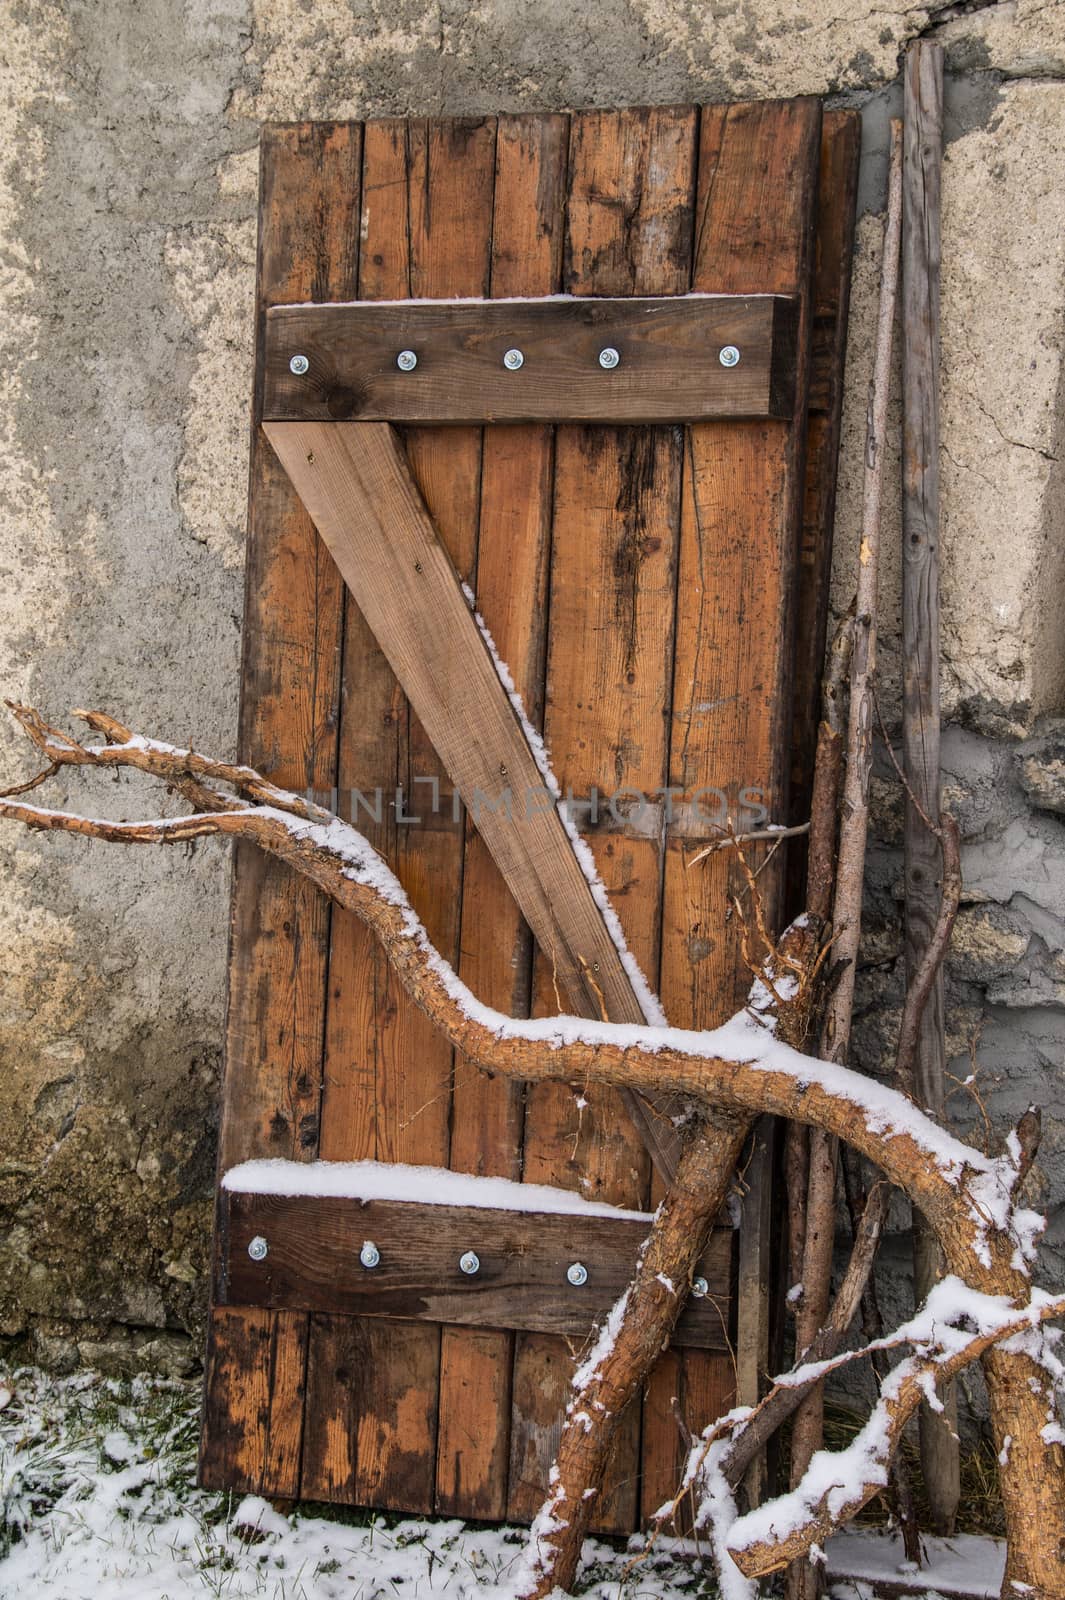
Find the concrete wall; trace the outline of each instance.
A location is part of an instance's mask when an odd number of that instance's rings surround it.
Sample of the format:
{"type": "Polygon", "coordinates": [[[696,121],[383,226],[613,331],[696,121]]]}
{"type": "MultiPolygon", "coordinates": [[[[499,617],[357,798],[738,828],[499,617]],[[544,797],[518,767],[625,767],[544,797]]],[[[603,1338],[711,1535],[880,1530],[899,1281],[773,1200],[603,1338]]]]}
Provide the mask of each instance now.
{"type": "MultiPolygon", "coordinates": [[[[1065,5],[1060,0],[924,5],[816,0],[590,0],[581,9],[552,0],[138,0],[2,0],[0,34],[0,340],[0,686],[60,717],[71,704],[110,707],[137,726],[226,755],[234,748],[251,342],[257,126],[262,119],[469,112],[817,93],[865,109],[866,147],[840,503],[837,599],[851,588],[888,112],[897,104],[899,50],[920,33],[949,45],[950,87],[944,230],[944,634],[948,785],[965,829],[968,900],[951,969],[951,1045],[965,1077],[973,1044],[983,1098],[994,1118],[1011,1117],[1031,1096],[1049,1105],[1048,1138],[1036,1185],[1054,1208],[1065,1202],[1065,1130],[1057,1110],[1065,1042],[1065,747],[1038,737],[1065,708],[1065,557],[1060,396],[1064,299],[1065,5]]],[[[186,1364],[203,1292],[223,1004],[228,859],[209,844],[181,856],[34,838],[6,829],[0,1087],[0,1340],[50,1362],[186,1364]]],[[[886,1062],[897,1005],[898,794],[880,782],[858,1039],[866,1064],[886,1062]]],[[[886,706],[896,705],[897,563],[884,578],[886,706]]],[[[76,806],[140,810],[128,788],[71,789],[76,806]]],[[[30,771],[25,753],[5,728],[0,761],[8,783],[30,771]]]]}

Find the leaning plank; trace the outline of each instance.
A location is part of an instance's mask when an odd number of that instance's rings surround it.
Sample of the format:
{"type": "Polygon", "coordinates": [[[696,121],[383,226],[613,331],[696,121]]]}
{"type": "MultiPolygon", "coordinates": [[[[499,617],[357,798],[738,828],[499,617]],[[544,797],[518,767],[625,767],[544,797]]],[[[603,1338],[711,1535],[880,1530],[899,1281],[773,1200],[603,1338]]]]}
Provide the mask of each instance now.
{"type": "MultiPolygon", "coordinates": [[[[942,905],[944,867],[939,840],[926,823],[940,816],[939,561],[939,333],[944,52],[940,45],[922,39],[908,47],[905,74],[902,351],[903,391],[902,525],[903,753],[908,790],[904,827],[904,955],[907,986],[912,986],[931,945],[942,905]]],[[[952,1386],[942,1396],[942,1407],[922,1406],[919,1421],[922,1471],[931,1513],[929,1526],[939,1535],[952,1534],[960,1493],[956,1390],[952,1386]]],[[[922,1013],[913,1061],[912,1081],[899,1083],[922,1107],[943,1118],[946,1104],[946,1050],[943,964],[939,964],[922,1013]]],[[[922,1216],[915,1214],[913,1231],[915,1293],[927,1294],[944,1271],[941,1250],[922,1216]]]]}
{"type": "Polygon", "coordinates": [[[796,302],[787,296],[709,296],[622,298],[551,297],[534,300],[276,306],[268,315],[265,415],[272,420],[345,420],[441,423],[563,421],[676,423],[722,417],[788,416],[794,406],[796,302]]]}
{"type": "MultiPolygon", "coordinates": [[[[650,1215],[613,1218],[381,1199],[226,1192],[221,1281],[223,1304],[374,1317],[391,1317],[477,1327],[522,1329],[587,1338],[631,1281],[633,1265],[650,1225],[650,1215]],[[377,1264],[368,1268],[360,1260],[369,1243],[378,1254],[377,1264]]],[[[710,1287],[706,1296],[690,1298],[673,1335],[675,1344],[727,1351],[731,1231],[718,1229],[697,1268],[710,1287]]]]}
{"type": "MultiPolygon", "coordinates": [[[[843,387],[860,146],[860,115],[853,110],[826,111],[822,130],[812,311],[812,340],[807,435],[806,479],[799,556],[791,754],[790,819],[798,824],[809,819],[814,756],[821,703],[820,686],[824,665],[843,387]]],[[[787,900],[790,913],[805,904],[805,840],[798,839],[789,847],[787,900]]]]}
{"type": "MultiPolygon", "coordinates": [[[[580,1013],[633,1023],[645,1020],[629,970],[608,931],[521,724],[464,595],[453,566],[434,530],[395,433],[387,424],[269,423],[262,425],[425,728],[563,987],[580,1013]]],[[[667,1115],[653,1111],[633,1096],[627,1100],[660,1164],[670,1171],[677,1134],[667,1115]]]]}
{"type": "MultiPolygon", "coordinates": [[[[305,882],[254,850],[240,848],[235,854],[220,1155],[222,1167],[260,1155],[310,1160],[318,1153],[321,1052],[330,914],[327,902],[305,882]]],[[[239,754],[273,779],[294,789],[328,790],[334,785],[343,588],[309,518],[256,427],[252,439],[239,754]]],[[[307,1319],[301,1316],[229,1309],[211,1311],[208,1334],[200,1475],[205,1486],[295,1497],[299,1487],[307,1319]]],[[[258,379],[253,414],[261,415],[262,346],[266,309],[273,303],[318,293],[347,297],[355,291],[362,139],[358,125],[321,124],[264,129],[261,151],[261,198],[257,293],[258,379]]]]}

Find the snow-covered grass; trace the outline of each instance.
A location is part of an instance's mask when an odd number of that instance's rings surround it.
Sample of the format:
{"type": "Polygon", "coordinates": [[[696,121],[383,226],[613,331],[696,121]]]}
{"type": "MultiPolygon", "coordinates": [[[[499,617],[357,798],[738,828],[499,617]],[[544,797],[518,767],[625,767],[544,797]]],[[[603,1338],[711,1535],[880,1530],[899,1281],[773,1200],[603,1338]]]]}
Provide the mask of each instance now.
{"type": "MultiPolygon", "coordinates": [[[[142,1378],[119,1381],[86,1374],[60,1380],[27,1368],[0,1380],[0,1600],[223,1600],[251,1595],[268,1600],[481,1600],[506,1588],[524,1543],[522,1530],[310,1508],[282,1516],[262,1499],[203,1492],[194,1486],[199,1384],[142,1378]]],[[[702,1561],[663,1549],[627,1574],[630,1555],[623,1550],[589,1542],[580,1590],[590,1600],[678,1600],[716,1593],[712,1577],[702,1561]]]]}

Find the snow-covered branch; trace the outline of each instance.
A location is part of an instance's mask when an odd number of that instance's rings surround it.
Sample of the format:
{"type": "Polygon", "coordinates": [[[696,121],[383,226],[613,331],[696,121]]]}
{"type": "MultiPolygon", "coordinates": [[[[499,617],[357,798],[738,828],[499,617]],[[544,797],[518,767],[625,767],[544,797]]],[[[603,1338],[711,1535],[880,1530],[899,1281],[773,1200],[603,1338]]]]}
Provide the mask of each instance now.
{"type": "MultiPolygon", "coordinates": [[[[844,1067],[808,1057],[778,1034],[782,998],[770,972],[749,1006],[722,1027],[704,1032],[653,1026],[617,1025],[564,1016],[518,1021],[482,1005],[435,950],[394,874],[355,828],[250,770],[137,736],[97,712],[82,715],[108,742],[89,747],[51,728],[31,709],[12,708],[33,743],[54,766],[134,767],[165,780],[197,808],[191,817],[118,822],[47,810],[14,793],[0,799],[0,815],[36,828],[125,843],[174,843],[209,835],[245,838],[288,864],[361,919],[376,936],[408,994],[467,1059],[487,1072],[521,1080],[599,1083],[689,1096],[710,1125],[730,1127],[739,1139],[750,1115],[768,1112],[828,1130],[861,1151],[921,1208],[940,1237],[954,1280],[903,1333],[916,1349],[891,1375],[868,1426],[841,1459],[820,1451],[795,1493],[736,1520],[717,1442],[699,1468],[723,1571],[757,1576],[779,1569],[857,1509],[876,1490],[905,1422],[932,1386],[982,1356],[997,1436],[1013,1440],[1002,1475],[1011,1547],[1009,1577],[1039,1594],[1065,1596],[1061,1558],[1049,1536],[1030,1552],[1031,1526],[1054,1528],[1065,1522],[1065,1472],[1042,1471],[1047,1448],[1059,1449],[1055,1386],[1061,1369],[1038,1325],[1065,1307],[1030,1290],[1029,1271],[1043,1220],[1014,1201],[1026,1164],[1024,1138],[1013,1138],[997,1159],[956,1140],[902,1095],[844,1067]]],[[[626,1341],[586,1367],[576,1401],[607,1415],[622,1353],[636,1372],[644,1359],[632,1296],[679,1302],[687,1286],[657,1268],[654,1231],[621,1320],[626,1341]]],[[[701,1168],[698,1138],[689,1141],[691,1180],[671,1193],[676,1236],[720,1176],[701,1168]]],[[[568,1428],[567,1496],[586,1465],[594,1481],[595,1461],[582,1461],[579,1428],[568,1428]]],[[[586,1431],[600,1453],[607,1434],[594,1428],[586,1431]]],[[[798,1382],[820,1375],[802,1370],[798,1382]]],[[[551,1542],[546,1523],[537,1536],[551,1542]]]]}
{"type": "MultiPolygon", "coordinates": [[[[33,710],[14,708],[19,721],[43,754],[60,766],[132,767],[165,779],[177,788],[194,781],[198,806],[211,805],[189,817],[118,822],[53,811],[16,798],[0,799],[0,814],[36,829],[63,831],[120,843],[176,843],[214,834],[247,839],[285,861],[358,917],[376,934],[408,993],[467,1058],[490,1074],[536,1081],[594,1082],[691,1094],[716,1107],[787,1117],[835,1132],[883,1169],[947,1234],[948,1260],[955,1234],[969,1248],[991,1229],[1010,1231],[1020,1261],[1031,1259],[1042,1218],[1015,1208],[1012,1193],[1018,1172],[1009,1156],[990,1158],[950,1135],[899,1093],[851,1070],[803,1054],[777,1038],[767,996],[764,1011],[747,1008],[716,1029],[701,1032],[647,1025],[624,1025],[567,1016],[513,1020],[479,1001],[436,951],[395,875],[362,834],[324,809],[270,784],[256,772],[132,734],[119,743],[87,747],[47,726],[33,710]],[[231,783],[255,800],[237,800],[206,787],[217,782],[231,783]]],[[[91,726],[121,726],[93,712],[91,726]]]]}

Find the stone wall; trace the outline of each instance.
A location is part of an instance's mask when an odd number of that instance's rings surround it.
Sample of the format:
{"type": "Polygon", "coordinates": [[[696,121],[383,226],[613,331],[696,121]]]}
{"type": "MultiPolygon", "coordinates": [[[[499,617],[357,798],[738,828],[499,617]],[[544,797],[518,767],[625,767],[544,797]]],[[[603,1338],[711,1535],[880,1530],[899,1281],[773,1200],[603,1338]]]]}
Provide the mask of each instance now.
{"type": "MultiPolygon", "coordinates": [[[[586,0],[462,0],[137,0],[0,0],[0,225],[3,231],[0,392],[0,686],[58,716],[71,704],[108,706],[138,726],[227,755],[234,749],[251,343],[257,126],[262,119],[456,113],[816,93],[864,109],[862,202],[840,494],[837,601],[851,588],[888,115],[899,104],[898,53],[912,37],[934,34],[949,46],[948,135],[944,197],[944,666],[948,792],[964,824],[967,900],[950,969],[952,1071],[965,1079],[973,1050],[982,1105],[999,1125],[1034,1098],[1046,1105],[1047,1138],[1035,1185],[1052,1210],[1052,1266],[1061,1275],[1065,1140],[1059,1106],[1065,1033],[1065,750],[1051,720],[1065,712],[1065,545],[1060,394],[1065,293],[1065,4],[1060,0],[830,6],[823,0],[586,0]]],[[[0,1078],[0,1340],[55,1364],[144,1362],[178,1370],[193,1358],[204,1283],[224,989],[228,859],[209,844],[181,856],[5,833],[0,1078]]],[[[886,1064],[898,1002],[899,799],[886,768],[879,783],[858,1041],[866,1065],[886,1064]]],[[[889,721],[897,704],[897,562],[884,573],[884,703],[889,721]]],[[[72,790],[79,808],[134,809],[124,789],[72,790]]],[[[30,768],[7,728],[0,757],[8,783],[30,768]]],[[[953,1097],[958,1119],[980,1120],[971,1094],[953,1097]]]]}

